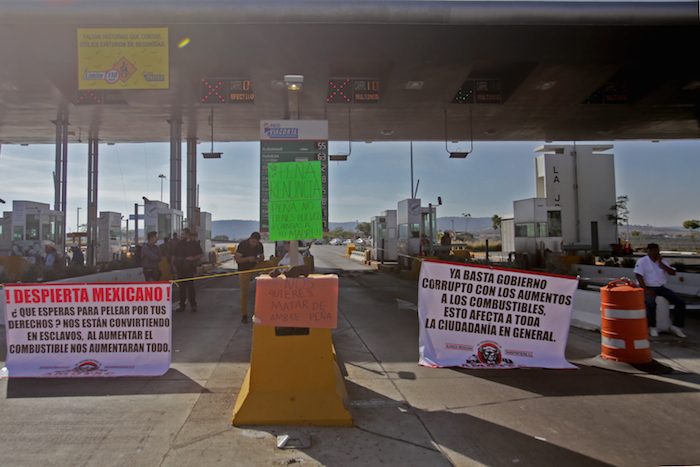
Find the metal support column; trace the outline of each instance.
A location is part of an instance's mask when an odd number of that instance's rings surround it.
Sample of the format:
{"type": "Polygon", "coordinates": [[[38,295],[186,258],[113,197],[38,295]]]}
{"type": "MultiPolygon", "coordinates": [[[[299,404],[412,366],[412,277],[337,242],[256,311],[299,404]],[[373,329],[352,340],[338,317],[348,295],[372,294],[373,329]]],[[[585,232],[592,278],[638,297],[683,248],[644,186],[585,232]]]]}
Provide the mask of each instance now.
{"type": "Polygon", "coordinates": [[[55,169],[53,174],[54,178],[54,211],[61,211],[62,204],[61,201],[62,186],[61,182],[63,173],[62,168],[62,151],[63,147],[61,143],[63,134],[62,129],[63,120],[59,119],[52,122],[56,125],[55,148],[55,169]]]}
{"type": "Polygon", "coordinates": [[[170,209],[182,210],[181,195],[182,168],[181,153],[181,148],[182,144],[181,137],[181,121],[173,119],[168,121],[170,125],[170,204],[170,209]]]}
{"type": "Polygon", "coordinates": [[[197,142],[196,137],[187,137],[187,188],[186,192],[187,196],[186,214],[188,227],[194,235],[197,231],[196,219],[197,199],[197,142]]]}
{"type": "Polygon", "coordinates": [[[97,202],[98,184],[98,140],[96,136],[91,136],[88,141],[88,195],[87,212],[87,252],[86,265],[96,265],[96,260],[97,219],[97,210],[98,206],[97,202]]]}
{"type": "Polygon", "coordinates": [[[67,152],[68,120],[61,111],[56,121],[52,121],[56,126],[56,157],[54,177],[54,188],[55,192],[54,203],[54,210],[59,211],[63,213],[63,220],[59,228],[56,239],[60,242],[61,248],[65,245],[66,225],[67,175],[67,152]]]}

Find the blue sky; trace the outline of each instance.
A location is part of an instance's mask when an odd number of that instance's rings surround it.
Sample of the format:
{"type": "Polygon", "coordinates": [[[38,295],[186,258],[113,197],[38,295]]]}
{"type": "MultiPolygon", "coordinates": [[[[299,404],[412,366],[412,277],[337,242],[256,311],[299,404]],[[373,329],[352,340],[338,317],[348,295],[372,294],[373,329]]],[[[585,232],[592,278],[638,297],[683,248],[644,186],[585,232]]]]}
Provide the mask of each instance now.
{"type": "MultiPolygon", "coordinates": [[[[490,217],[494,214],[504,215],[512,212],[512,201],[535,196],[534,149],[544,142],[475,142],[473,152],[465,159],[449,159],[443,142],[415,142],[413,146],[414,180],[420,180],[417,197],[426,205],[442,196],[443,206],[438,209],[438,216],[459,216],[466,211],[474,217],[490,217]]],[[[616,181],[617,195],[629,195],[630,223],[660,226],[681,226],[684,220],[700,218],[700,141],[650,141],[614,142],[616,181]]],[[[349,161],[329,163],[330,222],[367,221],[384,210],[395,209],[398,201],[410,197],[410,146],[409,142],[376,143],[353,143],[349,161]]],[[[216,160],[198,158],[201,210],[211,212],[214,219],[258,219],[259,173],[259,142],[215,143],[214,150],[223,152],[223,158],[216,160]]],[[[143,195],[151,199],[160,199],[160,173],[169,177],[169,145],[164,143],[100,145],[98,210],[131,214],[143,195]]],[[[8,203],[0,208],[9,211],[13,200],[29,200],[53,204],[53,173],[55,162],[54,145],[3,145],[0,149],[0,197],[8,203]]],[[[68,152],[68,231],[75,231],[77,207],[81,208],[81,222],[85,222],[87,198],[87,144],[70,144],[68,152]]],[[[347,153],[348,143],[331,142],[330,154],[347,153]]],[[[468,150],[468,143],[450,144],[450,150],[468,150]]],[[[169,185],[165,180],[162,200],[169,202],[169,185]]],[[[210,150],[210,143],[200,143],[198,153],[210,150]]],[[[183,178],[186,173],[183,148],[183,178]]]]}

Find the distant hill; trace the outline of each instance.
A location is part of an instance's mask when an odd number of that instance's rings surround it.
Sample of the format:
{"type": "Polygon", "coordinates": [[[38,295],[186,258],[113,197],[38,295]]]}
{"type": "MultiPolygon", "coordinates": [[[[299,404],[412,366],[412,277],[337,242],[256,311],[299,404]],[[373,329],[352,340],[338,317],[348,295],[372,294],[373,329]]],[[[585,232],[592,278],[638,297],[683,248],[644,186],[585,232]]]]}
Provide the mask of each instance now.
{"type": "MultiPolygon", "coordinates": [[[[231,240],[242,240],[248,238],[252,232],[259,230],[259,221],[255,220],[216,220],[212,222],[212,238],[221,235],[225,235],[231,240]]],[[[351,222],[329,222],[330,231],[342,226],[344,230],[354,231],[358,222],[353,221],[351,222]]]]}
{"type": "Polygon", "coordinates": [[[493,223],[490,217],[479,217],[481,218],[473,217],[466,218],[461,216],[459,217],[439,217],[437,221],[437,227],[438,231],[450,230],[454,230],[457,232],[463,232],[465,231],[473,233],[485,230],[493,230],[493,223]]]}
{"type": "MultiPolygon", "coordinates": [[[[212,238],[221,235],[225,235],[232,241],[238,239],[242,240],[249,237],[250,233],[259,230],[259,221],[255,220],[216,220],[212,222],[212,238]]],[[[492,222],[490,218],[469,218],[459,217],[440,217],[437,221],[437,227],[439,231],[447,230],[451,230],[453,226],[452,222],[454,219],[454,229],[459,232],[464,231],[466,226],[467,231],[474,233],[484,230],[492,230],[492,222]]],[[[330,222],[329,227],[331,231],[339,227],[349,231],[354,231],[358,221],[351,221],[347,222],[330,222]]]]}
{"type": "Polygon", "coordinates": [[[212,222],[212,238],[221,235],[226,235],[231,240],[241,239],[240,240],[248,238],[252,232],[260,230],[259,229],[260,222],[256,220],[216,220],[212,222]]]}

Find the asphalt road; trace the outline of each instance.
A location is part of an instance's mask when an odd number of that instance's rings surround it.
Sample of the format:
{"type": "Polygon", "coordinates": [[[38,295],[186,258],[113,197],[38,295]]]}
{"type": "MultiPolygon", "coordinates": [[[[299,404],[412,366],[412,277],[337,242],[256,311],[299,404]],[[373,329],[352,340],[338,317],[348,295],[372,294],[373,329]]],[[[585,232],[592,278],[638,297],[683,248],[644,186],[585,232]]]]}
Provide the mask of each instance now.
{"type": "MultiPolygon", "coordinates": [[[[344,247],[313,247],[318,269],[333,269],[340,276],[338,328],[333,331],[333,340],[349,396],[348,404],[355,427],[230,426],[233,408],[250,363],[253,325],[240,323],[238,280],[233,276],[205,277],[197,282],[199,311],[173,314],[171,370],[158,378],[33,379],[0,379],[0,464],[4,466],[256,466],[300,465],[305,466],[627,466],[696,465],[700,463],[700,351],[689,342],[676,339],[651,342],[654,358],[675,370],[672,374],[657,375],[599,367],[594,359],[600,352],[600,334],[573,328],[569,333],[566,356],[579,370],[472,370],[418,367],[417,282],[368,269],[344,257],[344,247]],[[299,429],[312,437],[309,449],[277,450],[276,435],[299,429]]],[[[0,359],[4,364],[6,343],[4,328],[0,326],[0,359]]],[[[208,273],[223,274],[236,271],[232,261],[208,273]]]]}

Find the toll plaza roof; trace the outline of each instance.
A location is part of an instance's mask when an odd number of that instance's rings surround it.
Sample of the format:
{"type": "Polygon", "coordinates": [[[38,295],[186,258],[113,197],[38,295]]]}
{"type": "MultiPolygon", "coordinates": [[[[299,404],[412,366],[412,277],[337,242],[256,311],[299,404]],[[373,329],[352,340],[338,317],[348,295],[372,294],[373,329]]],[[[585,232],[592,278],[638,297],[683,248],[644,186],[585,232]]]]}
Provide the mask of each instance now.
{"type": "Polygon", "coordinates": [[[691,53],[700,33],[698,2],[398,1],[334,1],[112,0],[0,0],[0,144],[51,143],[56,139],[55,119],[68,118],[70,143],[95,137],[104,142],[154,142],[170,140],[169,120],[181,120],[184,135],[209,141],[212,110],[215,141],[258,141],[260,119],[288,119],[291,111],[300,119],[329,120],[330,140],[383,141],[410,140],[587,140],[699,138],[700,65],[691,53]],[[116,94],[90,93],[80,85],[85,70],[79,70],[78,29],[167,28],[168,88],[160,90],[120,88],[116,94]],[[214,104],[203,91],[205,86],[236,89],[238,98],[214,104]],[[303,76],[303,89],[292,98],[284,83],[285,74],[303,76]]]}

